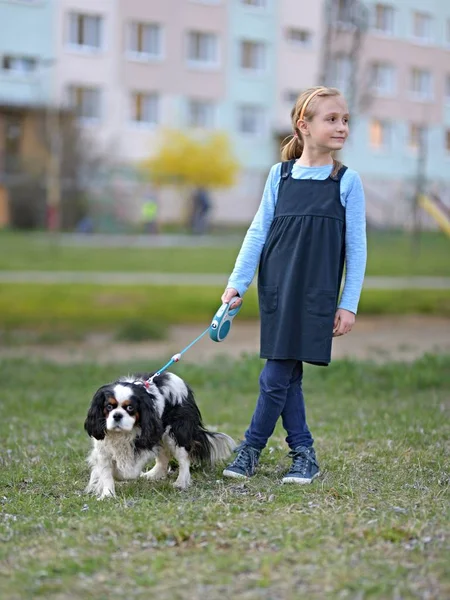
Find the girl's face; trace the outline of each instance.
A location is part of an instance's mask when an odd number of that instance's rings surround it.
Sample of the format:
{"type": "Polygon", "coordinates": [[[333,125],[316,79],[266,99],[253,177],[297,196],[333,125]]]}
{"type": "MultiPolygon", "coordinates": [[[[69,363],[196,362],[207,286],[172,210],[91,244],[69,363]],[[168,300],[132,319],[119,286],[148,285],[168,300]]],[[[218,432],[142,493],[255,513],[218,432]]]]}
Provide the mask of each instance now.
{"type": "Polygon", "coordinates": [[[349,134],[349,117],[347,104],[342,96],[331,96],[333,97],[317,98],[315,105],[315,113],[311,121],[299,121],[298,126],[302,134],[306,144],[319,150],[328,151],[336,151],[342,148],[349,134]]]}

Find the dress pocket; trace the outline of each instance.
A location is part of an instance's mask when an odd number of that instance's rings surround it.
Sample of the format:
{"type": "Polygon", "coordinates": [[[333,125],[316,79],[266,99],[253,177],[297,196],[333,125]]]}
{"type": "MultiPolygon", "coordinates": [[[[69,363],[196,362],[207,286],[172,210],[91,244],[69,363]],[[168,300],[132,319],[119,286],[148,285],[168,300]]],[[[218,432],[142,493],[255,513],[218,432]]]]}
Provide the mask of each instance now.
{"type": "Polygon", "coordinates": [[[313,316],[326,317],[334,316],[336,310],[337,300],[337,296],[334,290],[315,288],[309,288],[306,293],[306,311],[313,316]]]}
{"type": "Polygon", "coordinates": [[[266,313],[270,313],[275,312],[278,306],[278,286],[259,286],[259,298],[261,311],[266,313]]]}

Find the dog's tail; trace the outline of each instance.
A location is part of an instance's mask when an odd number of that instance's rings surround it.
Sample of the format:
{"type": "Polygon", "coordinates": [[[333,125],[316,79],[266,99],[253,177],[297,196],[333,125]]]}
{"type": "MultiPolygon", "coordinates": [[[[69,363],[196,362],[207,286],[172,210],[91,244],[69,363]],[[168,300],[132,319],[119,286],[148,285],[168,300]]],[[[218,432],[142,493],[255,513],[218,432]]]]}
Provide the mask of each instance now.
{"type": "Polygon", "coordinates": [[[201,462],[207,463],[213,465],[228,458],[236,447],[236,444],[232,438],[225,433],[208,431],[207,429],[201,428],[198,433],[197,446],[195,449],[196,458],[201,462]]]}

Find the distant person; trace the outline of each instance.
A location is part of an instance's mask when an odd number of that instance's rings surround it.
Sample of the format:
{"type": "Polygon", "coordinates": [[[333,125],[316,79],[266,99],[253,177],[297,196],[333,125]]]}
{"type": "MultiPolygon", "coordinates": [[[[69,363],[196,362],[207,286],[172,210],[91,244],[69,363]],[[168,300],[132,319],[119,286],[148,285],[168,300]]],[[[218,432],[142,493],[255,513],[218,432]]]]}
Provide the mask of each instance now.
{"type": "Polygon", "coordinates": [[[193,233],[200,235],[206,233],[209,225],[208,218],[211,208],[211,204],[207,190],[204,188],[200,187],[195,190],[193,197],[193,201],[191,221],[191,228],[193,233]]]}
{"type": "Polygon", "coordinates": [[[78,233],[86,234],[90,234],[93,233],[94,229],[94,224],[93,219],[89,216],[88,215],[84,217],[77,223],[75,230],[78,233]]]}
{"type": "Polygon", "coordinates": [[[157,222],[158,210],[158,205],[155,196],[153,192],[146,193],[146,198],[142,206],[141,212],[142,216],[142,220],[144,227],[144,231],[150,234],[154,234],[158,233],[158,226],[157,222]]]}
{"type": "MultiPolygon", "coordinates": [[[[261,327],[261,357],[267,360],[260,376],[260,392],[255,411],[243,441],[237,449],[237,457],[223,472],[224,477],[247,478],[255,473],[261,453],[281,416],[292,461],[291,468],[282,479],[283,483],[307,484],[312,482],[320,473],[311,433],[307,425],[302,387],[303,363],[326,366],[331,362],[332,337],[348,334],[353,327],[363,283],[366,261],[365,201],[362,184],[358,174],[335,160],[333,154],[343,147],[349,133],[349,118],[347,102],[336,88],[318,87],[308,89],[299,96],[291,113],[293,135],[282,151],[282,161],[271,168],[259,209],[248,231],[221,302],[228,302],[237,295],[242,297],[248,288],[259,263],[258,287],[261,327]],[[345,285],[339,302],[339,294],[344,263],[346,268],[345,285]]],[[[339,401],[339,389],[330,400],[333,404],[339,401]]]]}

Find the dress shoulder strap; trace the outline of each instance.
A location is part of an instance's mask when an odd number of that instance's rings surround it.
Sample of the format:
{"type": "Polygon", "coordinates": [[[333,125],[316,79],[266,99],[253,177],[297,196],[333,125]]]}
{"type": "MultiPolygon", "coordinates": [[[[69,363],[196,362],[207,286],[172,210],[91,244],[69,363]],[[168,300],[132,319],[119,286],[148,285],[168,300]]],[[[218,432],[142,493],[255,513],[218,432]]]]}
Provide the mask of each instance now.
{"type": "Polygon", "coordinates": [[[345,172],[347,171],[348,167],[344,165],[342,165],[338,172],[335,176],[331,176],[330,174],[330,178],[335,181],[340,182],[345,172]]]}
{"type": "Polygon", "coordinates": [[[296,161],[296,159],[290,159],[292,160],[282,162],[281,167],[281,179],[285,180],[286,179],[290,176],[293,166],[296,161]]]}

